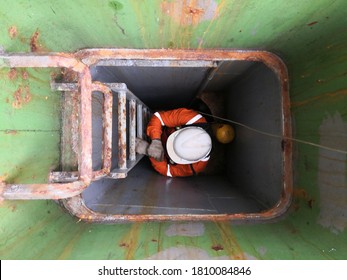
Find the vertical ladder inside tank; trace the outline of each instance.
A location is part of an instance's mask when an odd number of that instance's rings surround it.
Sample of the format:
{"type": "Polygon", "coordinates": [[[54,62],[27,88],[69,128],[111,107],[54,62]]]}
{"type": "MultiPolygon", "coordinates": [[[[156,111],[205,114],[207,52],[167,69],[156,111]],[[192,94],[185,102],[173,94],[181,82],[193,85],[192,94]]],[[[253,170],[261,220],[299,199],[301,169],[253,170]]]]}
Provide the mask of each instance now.
{"type": "MultiPolygon", "coordinates": [[[[151,111],[137,96],[128,89],[125,83],[102,83],[102,85],[107,87],[112,92],[113,100],[113,117],[111,117],[111,124],[107,123],[112,126],[112,120],[116,120],[116,124],[113,128],[108,130],[113,134],[109,137],[113,140],[112,146],[108,149],[102,148],[102,158],[106,158],[106,153],[112,153],[112,168],[109,173],[100,175],[100,171],[93,171],[94,176],[94,180],[106,177],[115,179],[126,178],[128,173],[143,157],[143,155],[137,154],[135,148],[135,141],[136,137],[145,139],[146,135],[145,131],[149,120],[151,116],[151,111]]],[[[52,82],[51,85],[52,90],[65,92],[63,100],[62,132],[61,149],[62,154],[61,165],[63,171],[55,172],[50,172],[50,182],[69,182],[78,180],[78,171],[74,170],[77,166],[77,162],[78,136],[78,127],[77,118],[73,118],[74,114],[78,114],[78,101],[79,97],[78,92],[78,84],[74,83],[60,83],[52,82]]],[[[103,117],[103,131],[106,130],[105,117],[107,108],[104,104],[102,113],[103,117]]],[[[106,141],[106,134],[101,136],[104,146],[106,141]]]]}
{"type": "Polygon", "coordinates": [[[141,159],[144,155],[137,154],[135,150],[135,138],[137,137],[143,139],[147,136],[145,132],[151,113],[148,107],[127,88],[126,84],[122,83],[105,83],[113,92],[117,92],[118,108],[118,127],[117,131],[118,135],[118,148],[117,167],[111,171],[108,177],[115,178],[125,178],[127,174],[141,159]]]}

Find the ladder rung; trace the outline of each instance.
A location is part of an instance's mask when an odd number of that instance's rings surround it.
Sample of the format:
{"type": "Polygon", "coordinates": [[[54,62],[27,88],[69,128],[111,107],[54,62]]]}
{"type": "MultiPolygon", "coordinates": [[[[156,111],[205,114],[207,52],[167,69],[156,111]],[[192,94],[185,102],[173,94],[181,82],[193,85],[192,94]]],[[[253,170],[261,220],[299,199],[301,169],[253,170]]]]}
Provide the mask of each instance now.
{"type": "Polygon", "coordinates": [[[126,92],[122,90],[118,92],[118,168],[121,169],[126,169],[127,167],[126,157],[127,155],[127,148],[126,133],[127,135],[126,126],[126,113],[127,115],[126,106],[126,92]]]}
{"type": "Polygon", "coordinates": [[[143,108],[142,104],[137,104],[137,137],[143,139],[143,108]]]}
{"type": "Polygon", "coordinates": [[[127,165],[127,169],[126,170],[122,170],[118,168],[111,171],[108,177],[115,179],[125,178],[127,177],[127,173],[134,167],[135,167],[140,160],[145,156],[143,155],[137,154],[136,157],[137,158],[133,161],[129,161],[127,165]]]}
{"type": "Polygon", "coordinates": [[[133,99],[129,101],[129,109],[130,113],[129,122],[129,159],[130,161],[134,161],[136,158],[135,144],[136,132],[136,101],[133,99]]]}

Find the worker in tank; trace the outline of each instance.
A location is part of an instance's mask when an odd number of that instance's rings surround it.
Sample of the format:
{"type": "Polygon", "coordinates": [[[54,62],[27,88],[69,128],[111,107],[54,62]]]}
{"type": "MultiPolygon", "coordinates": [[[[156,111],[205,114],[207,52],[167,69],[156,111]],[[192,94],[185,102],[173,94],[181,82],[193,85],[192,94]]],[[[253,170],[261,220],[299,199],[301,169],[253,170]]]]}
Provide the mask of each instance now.
{"type": "Polygon", "coordinates": [[[151,140],[151,144],[139,138],[136,139],[136,151],[140,154],[145,154],[149,156],[152,165],[156,171],[165,176],[172,177],[183,177],[192,176],[201,173],[206,167],[209,160],[212,147],[212,140],[210,135],[207,131],[209,126],[205,118],[199,113],[191,109],[179,108],[179,109],[157,112],[151,118],[147,127],[147,135],[151,140]]]}

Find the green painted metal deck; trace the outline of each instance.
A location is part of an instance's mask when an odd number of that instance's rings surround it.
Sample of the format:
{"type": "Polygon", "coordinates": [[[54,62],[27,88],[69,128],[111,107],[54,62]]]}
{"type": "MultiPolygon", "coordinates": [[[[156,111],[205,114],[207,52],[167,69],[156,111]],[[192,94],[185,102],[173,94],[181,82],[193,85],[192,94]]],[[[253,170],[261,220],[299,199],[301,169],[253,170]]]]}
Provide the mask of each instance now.
{"type": "MultiPolygon", "coordinates": [[[[84,48],[111,48],[228,49],[246,49],[267,50],[280,56],[289,68],[291,108],[293,120],[293,133],[296,138],[341,149],[347,151],[347,2],[343,0],[292,1],[212,0],[168,1],[11,1],[0,2],[0,48],[6,52],[72,52],[84,48]]],[[[294,201],[287,215],[280,221],[267,224],[231,224],[227,222],[137,223],[105,225],[83,223],[65,213],[54,201],[4,201],[0,206],[0,259],[144,259],[148,258],[225,259],[347,259],[347,158],[345,154],[331,152],[301,144],[294,144],[294,201]]],[[[46,69],[15,69],[1,68],[0,76],[0,179],[10,183],[47,182],[47,174],[59,164],[60,148],[60,96],[49,89],[50,71],[46,69]]]]}

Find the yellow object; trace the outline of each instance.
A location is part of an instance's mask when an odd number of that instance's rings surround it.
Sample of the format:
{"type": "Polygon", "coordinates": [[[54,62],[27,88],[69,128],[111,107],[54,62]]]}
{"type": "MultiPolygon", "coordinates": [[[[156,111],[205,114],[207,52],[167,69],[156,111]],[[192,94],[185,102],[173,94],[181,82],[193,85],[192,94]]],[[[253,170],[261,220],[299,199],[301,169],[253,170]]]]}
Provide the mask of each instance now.
{"type": "Polygon", "coordinates": [[[232,126],[228,124],[213,124],[212,127],[214,134],[217,140],[221,143],[226,144],[232,142],[235,136],[235,132],[232,126]]]}

